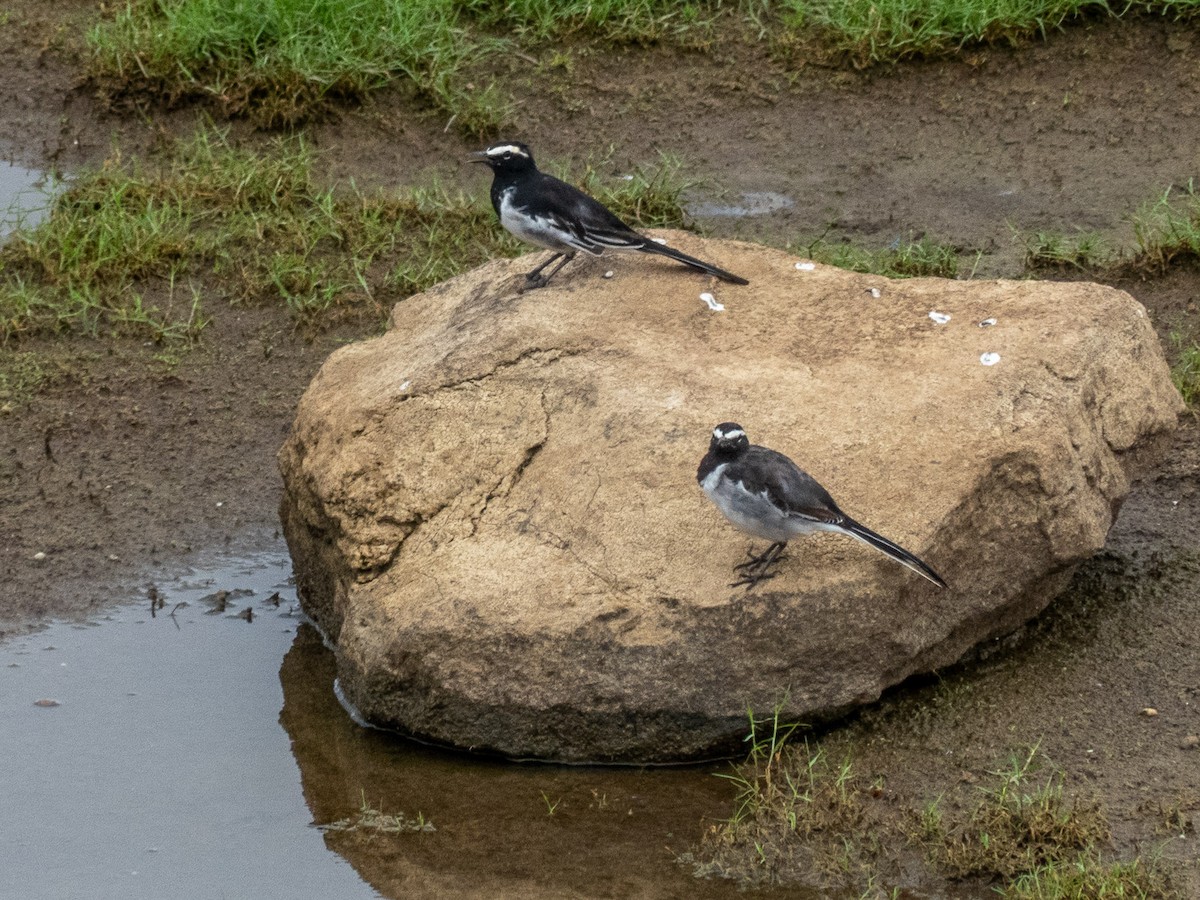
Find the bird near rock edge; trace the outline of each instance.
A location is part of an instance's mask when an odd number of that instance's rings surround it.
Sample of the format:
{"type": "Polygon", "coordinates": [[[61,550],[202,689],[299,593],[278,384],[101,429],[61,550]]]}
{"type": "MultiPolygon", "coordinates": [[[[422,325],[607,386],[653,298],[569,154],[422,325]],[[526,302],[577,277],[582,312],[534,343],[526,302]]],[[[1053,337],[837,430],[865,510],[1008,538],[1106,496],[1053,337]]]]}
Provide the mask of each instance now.
{"type": "Polygon", "coordinates": [[[942,588],[947,586],[944,580],[922,560],[843,513],[831,496],[817,481],[786,456],[768,448],[750,444],[743,428],[734,422],[725,422],[714,427],[709,448],[697,471],[697,480],[703,490],[731,524],[744,532],[773,542],[761,555],[748,554],[748,560],[734,567],[736,573],[743,573],[730,587],[746,586],[748,591],[762,581],[776,576],[769,571],[780,559],[790,538],[817,531],[829,531],[848,535],[876,549],[942,588]]]}
{"type": "Polygon", "coordinates": [[[579,250],[597,257],[609,250],[646,252],[664,256],[734,284],[747,285],[749,281],[716,266],[690,256],[636,232],[598,201],[573,186],[538,170],[528,146],[518,142],[501,142],[472,154],[468,161],[483,163],[491,168],[494,176],[490,191],[491,201],[503,227],[521,240],[552,251],[554,255],[526,275],[527,288],[543,287],[579,250]],[[560,262],[545,276],[542,271],[560,257],[560,262]]]}

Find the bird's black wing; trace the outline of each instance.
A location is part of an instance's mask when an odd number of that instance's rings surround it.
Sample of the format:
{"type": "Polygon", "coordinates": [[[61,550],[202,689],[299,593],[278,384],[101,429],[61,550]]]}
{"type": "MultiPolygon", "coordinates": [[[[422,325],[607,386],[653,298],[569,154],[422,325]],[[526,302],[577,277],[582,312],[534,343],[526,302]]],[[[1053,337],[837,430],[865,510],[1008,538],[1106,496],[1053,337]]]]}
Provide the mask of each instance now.
{"type": "Polygon", "coordinates": [[[537,195],[544,206],[535,212],[547,217],[561,230],[571,235],[569,242],[577,249],[596,255],[607,249],[622,249],[635,250],[643,247],[648,239],[636,232],[598,201],[573,186],[545,173],[539,173],[541,177],[537,186],[537,195]]]}
{"type": "Polygon", "coordinates": [[[786,515],[831,525],[840,525],[845,517],[829,493],[811,476],[802,470],[786,456],[770,449],[752,445],[727,472],[727,476],[742,483],[747,490],[753,493],[764,493],[773,505],[786,515]]]}
{"type": "Polygon", "coordinates": [[[662,255],[732,283],[749,284],[746,279],[639,234],[598,201],[574,187],[554,177],[539,172],[536,195],[539,199],[538,208],[525,210],[530,214],[542,218],[553,228],[558,239],[572,248],[599,256],[606,250],[637,250],[662,255]]]}

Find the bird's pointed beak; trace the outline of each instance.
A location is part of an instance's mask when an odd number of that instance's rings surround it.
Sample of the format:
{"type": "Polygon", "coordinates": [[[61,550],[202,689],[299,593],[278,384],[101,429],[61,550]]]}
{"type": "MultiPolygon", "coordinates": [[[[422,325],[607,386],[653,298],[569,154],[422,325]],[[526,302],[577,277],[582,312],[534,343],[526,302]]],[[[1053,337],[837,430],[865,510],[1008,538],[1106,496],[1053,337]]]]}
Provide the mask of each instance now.
{"type": "Polygon", "coordinates": [[[476,151],[469,154],[466,160],[467,162],[480,163],[486,163],[489,161],[489,157],[486,151],[476,151]]]}

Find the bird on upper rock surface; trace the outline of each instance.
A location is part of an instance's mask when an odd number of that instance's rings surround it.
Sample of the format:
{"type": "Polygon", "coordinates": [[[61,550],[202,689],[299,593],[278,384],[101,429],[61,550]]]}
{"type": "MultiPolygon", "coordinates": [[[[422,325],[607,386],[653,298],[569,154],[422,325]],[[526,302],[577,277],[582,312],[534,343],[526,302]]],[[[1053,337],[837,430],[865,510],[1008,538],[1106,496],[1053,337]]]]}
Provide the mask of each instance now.
{"type": "Polygon", "coordinates": [[[697,471],[697,480],[708,497],[734,526],[750,534],[773,542],[761,555],[748,554],[748,561],[735,566],[735,571],[744,573],[730,587],[746,586],[748,591],[761,581],[774,577],[769,571],[780,558],[787,543],[792,537],[817,531],[829,531],[848,535],[869,545],[941,587],[947,587],[942,578],[922,560],[844,514],[830,495],[817,481],[784,455],[767,448],[750,444],[744,430],[737,423],[727,422],[714,427],[709,448],[697,471]]]}
{"type": "Polygon", "coordinates": [[[633,250],[665,256],[729,282],[745,285],[747,280],[637,233],[598,201],[576,188],[538,169],[528,147],[520,142],[496,143],[471,155],[470,161],[487,164],[495,174],[489,196],[503,227],[521,240],[554,251],[554,255],[526,275],[529,288],[544,286],[579,250],[598,257],[608,250],[633,250]],[[561,257],[561,262],[546,275],[541,274],[546,267],[561,257]]]}

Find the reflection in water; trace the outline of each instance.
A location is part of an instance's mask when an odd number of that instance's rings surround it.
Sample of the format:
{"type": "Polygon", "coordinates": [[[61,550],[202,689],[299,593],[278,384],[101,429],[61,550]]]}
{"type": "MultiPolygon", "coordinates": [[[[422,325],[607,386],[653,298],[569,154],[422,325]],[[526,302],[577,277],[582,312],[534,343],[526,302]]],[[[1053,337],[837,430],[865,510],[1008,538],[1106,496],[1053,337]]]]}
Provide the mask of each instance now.
{"type": "Polygon", "coordinates": [[[19,226],[30,228],[41,222],[49,212],[49,206],[54,187],[53,179],[44,172],[28,169],[0,160],[0,238],[5,237],[19,226]]]}
{"type": "Polygon", "coordinates": [[[354,724],[333,695],[334,660],[314,629],[298,620],[288,558],[281,552],[250,560],[236,560],[159,586],[165,602],[152,618],[149,599],[113,610],[89,626],[62,624],[0,644],[0,789],[5,811],[0,830],[0,896],[24,898],[268,898],[469,897],[733,897],[739,892],[726,882],[698,882],[674,859],[699,839],[706,817],[728,815],[729,787],[708,768],[642,770],[525,766],[436,751],[354,724]],[[357,820],[363,802],[384,814],[431,820],[434,831],[320,830],[311,825],[357,820]]]}
{"type": "Polygon", "coordinates": [[[380,835],[367,829],[327,832],[326,845],[342,855],[386,897],[625,897],[742,896],[730,883],[697,881],[674,858],[699,839],[706,817],[728,815],[729,788],[711,775],[712,767],[650,770],[524,765],[480,759],[422,747],[389,734],[356,726],[332,695],[335,661],[314,629],[305,626],[285,658],[280,673],[285,700],[281,721],[292,739],[306,799],[318,824],[355,816],[363,802],[382,813],[432,821],[434,832],[380,835]]]}

